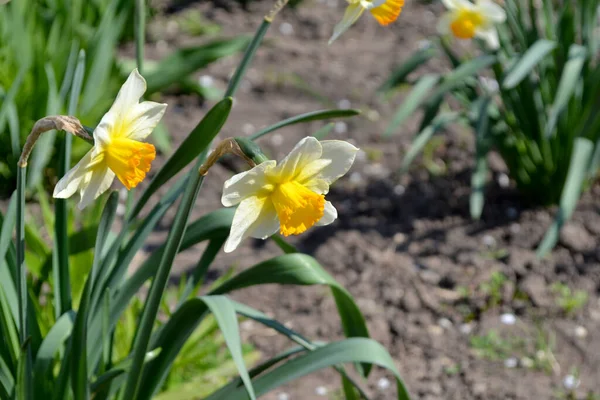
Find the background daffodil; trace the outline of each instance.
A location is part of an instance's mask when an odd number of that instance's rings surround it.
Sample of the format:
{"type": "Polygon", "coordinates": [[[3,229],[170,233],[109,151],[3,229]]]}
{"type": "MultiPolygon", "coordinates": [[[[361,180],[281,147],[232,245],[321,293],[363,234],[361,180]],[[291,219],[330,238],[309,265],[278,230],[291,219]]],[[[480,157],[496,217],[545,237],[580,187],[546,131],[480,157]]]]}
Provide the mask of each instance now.
{"type": "Polygon", "coordinates": [[[400,14],[404,5],[404,0],[348,0],[349,4],[341,21],[335,26],[333,34],[329,41],[330,44],[345,32],[352,25],[357,21],[364,11],[368,10],[372,15],[381,25],[385,26],[395,21],[400,14]]]}
{"type": "Polygon", "coordinates": [[[325,197],[331,184],[348,172],[354,161],[358,149],[348,142],[333,140],[319,142],[315,137],[308,137],[301,140],[287,156],[278,164],[273,160],[266,161],[245,172],[236,175],[225,182],[222,197],[222,204],[227,207],[239,205],[235,213],[230,234],[224,249],[226,253],[236,249],[244,238],[249,237],[265,239],[278,231],[285,236],[301,234],[314,225],[328,225],[337,218],[337,210],[325,197]]]}
{"type": "Polygon", "coordinates": [[[164,114],[167,105],[148,101],[138,102],[146,90],[146,82],[135,68],[121,88],[114,103],[93,132],[94,146],[56,185],[53,196],[57,198],[67,198],[78,192],[80,196],[79,208],[83,209],[109,188],[116,176],[128,190],[136,186],[145,178],[156,155],[155,147],[151,144],[142,142],[154,129],[164,114]]]}
{"type": "Polygon", "coordinates": [[[502,7],[498,5],[491,0],[476,0],[475,4],[467,0],[441,0],[449,11],[439,20],[438,29],[442,34],[451,34],[460,39],[471,39],[474,37],[478,37],[486,41],[489,47],[493,49],[498,48],[499,44],[498,34],[494,24],[503,23],[506,19],[506,14],[502,7]]]}

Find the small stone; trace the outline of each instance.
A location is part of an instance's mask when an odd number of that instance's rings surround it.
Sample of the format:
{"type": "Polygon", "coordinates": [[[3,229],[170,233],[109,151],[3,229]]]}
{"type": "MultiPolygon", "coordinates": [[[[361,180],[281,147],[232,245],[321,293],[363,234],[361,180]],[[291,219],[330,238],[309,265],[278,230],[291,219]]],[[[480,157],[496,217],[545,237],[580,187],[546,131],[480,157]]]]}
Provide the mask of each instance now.
{"type": "Polygon", "coordinates": [[[395,244],[399,245],[405,242],[406,240],[406,235],[400,232],[398,232],[393,236],[393,240],[395,244]]]}
{"type": "Polygon", "coordinates": [[[563,227],[560,234],[560,240],[562,244],[574,251],[579,252],[586,252],[594,250],[596,247],[596,241],[588,232],[583,225],[576,222],[570,222],[563,227]]]}
{"type": "Polygon", "coordinates": [[[544,277],[538,274],[530,274],[523,280],[521,284],[521,288],[529,297],[536,306],[541,307],[553,307],[555,302],[548,292],[546,282],[544,277]]]}
{"type": "Polygon", "coordinates": [[[116,215],[120,217],[124,216],[126,211],[126,206],[123,204],[121,203],[117,205],[116,214],[116,215]]]}
{"type": "Polygon", "coordinates": [[[206,87],[212,87],[214,84],[214,78],[209,75],[202,75],[199,79],[198,81],[201,86],[206,87]]]}
{"type": "Polygon", "coordinates": [[[491,248],[496,246],[496,240],[493,236],[489,235],[485,235],[484,237],[483,235],[482,241],[485,246],[491,248]]]}
{"type": "Polygon", "coordinates": [[[419,40],[417,44],[417,48],[420,50],[424,50],[427,49],[432,46],[432,42],[431,41],[426,39],[421,39],[423,40],[419,40]]]}
{"type": "Polygon", "coordinates": [[[344,122],[336,122],[334,126],[334,129],[335,133],[339,134],[343,134],[347,132],[347,124],[344,122]]]}
{"type": "Polygon", "coordinates": [[[442,336],[444,332],[443,328],[439,327],[441,326],[434,325],[432,325],[428,327],[428,331],[434,336],[442,336]]]}
{"type": "Polygon", "coordinates": [[[250,123],[245,123],[242,128],[243,133],[247,135],[254,133],[255,129],[254,125],[250,123]]]}
{"type": "Polygon", "coordinates": [[[518,361],[517,358],[512,357],[510,358],[509,358],[504,361],[504,365],[505,367],[510,369],[514,368],[518,365],[518,361]]]}
{"type": "Polygon", "coordinates": [[[520,224],[516,223],[514,223],[510,225],[509,229],[511,233],[515,235],[519,233],[521,231],[521,227],[520,224]]]}
{"type": "Polygon", "coordinates": [[[452,321],[447,318],[441,318],[439,319],[438,320],[438,325],[444,329],[449,330],[453,328],[453,324],[452,321]]]}
{"type": "Polygon", "coordinates": [[[475,383],[472,388],[472,391],[475,396],[482,396],[486,393],[487,389],[487,384],[483,382],[477,382],[479,383],[475,383]]]}
{"type": "Polygon", "coordinates": [[[421,306],[421,302],[414,289],[407,289],[402,300],[402,304],[405,310],[408,311],[414,311],[418,310],[421,306]]]}
{"type": "Polygon", "coordinates": [[[349,180],[352,184],[358,185],[358,184],[362,183],[363,179],[361,174],[358,172],[355,172],[351,173],[349,180]]]}
{"type": "Polygon", "coordinates": [[[391,384],[390,380],[384,377],[378,380],[377,385],[378,389],[383,391],[389,389],[391,385],[391,384]]]}
{"type": "Polygon", "coordinates": [[[580,380],[576,377],[575,376],[570,374],[570,375],[565,376],[563,380],[563,386],[568,390],[573,390],[577,388],[580,384],[580,380]]]}
{"type": "Polygon", "coordinates": [[[294,29],[292,25],[288,22],[282,22],[284,23],[280,24],[279,29],[280,33],[284,35],[285,36],[289,36],[293,34],[294,33],[294,29]]]}
{"type": "Polygon", "coordinates": [[[369,109],[365,114],[365,117],[370,121],[378,121],[380,118],[381,117],[378,111],[373,109],[369,109]]]}
{"type": "Polygon", "coordinates": [[[395,186],[393,190],[395,195],[398,196],[402,196],[406,191],[406,190],[405,186],[399,184],[395,186]]]}
{"type": "Polygon", "coordinates": [[[315,393],[319,396],[326,396],[328,392],[328,390],[326,387],[322,386],[318,386],[315,390],[315,393]]]}
{"type": "Polygon", "coordinates": [[[459,329],[462,334],[468,335],[471,333],[473,329],[473,325],[470,323],[464,323],[460,325],[459,329]]]}
{"type": "Polygon", "coordinates": [[[529,368],[527,369],[533,368],[535,364],[533,360],[531,358],[527,357],[523,357],[522,359],[521,357],[520,364],[525,368],[529,368]]]}
{"type": "Polygon", "coordinates": [[[438,285],[441,279],[441,276],[436,272],[432,270],[427,269],[423,270],[419,273],[420,278],[425,282],[434,285],[438,285]]]}
{"type": "Polygon", "coordinates": [[[514,314],[510,313],[503,313],[500,318],[502,323],[502,324],[509,325],[514,325],[516,322],[516,317],[514,314]]]}
{"type": "Polygon", "coordinates": [[[338,108],[341,109],[350,109],[351,107],[351,102],[347,99],[343,99],[338,102],[338,108]]]}
{"type": "MultiPolygon", "coordinates": [[[[503,173],[500,173],[498,176],[497,181],[500,187],[503,188],[508,188],[510,185],[510,179],[507,174],[503,173]]],[[[496,89],[497,87],[497,81],[493,80],[496,82],[496,89]]]]}
{"type": "Polygon", "coordinates": [[[367,153],[363,150],[359,150],[356,154],[356,160],[360,162],[363,162],[367,160],[367,153]]]}
{"type": "Polygon", "coordinates": [[[284,392],[282,392],[278,394],[277,399],[278,400],[289,400],[289,398],[290,398],[288,394],[284,392]]]}
{"type": "Polygon", "coordinates": [[[574,332],[576,337],[580,338],[584,338],[587,337],[588,333],[587,329],[585,327],[581,326],[576,326],[574,332]]]}
{"type": "Polygon", "coordinates": [[[281,145],[283,142],[283,137],[281,134],[277,133],[271,135],[270,141],[272,145],[277,147],[281,145]]]}

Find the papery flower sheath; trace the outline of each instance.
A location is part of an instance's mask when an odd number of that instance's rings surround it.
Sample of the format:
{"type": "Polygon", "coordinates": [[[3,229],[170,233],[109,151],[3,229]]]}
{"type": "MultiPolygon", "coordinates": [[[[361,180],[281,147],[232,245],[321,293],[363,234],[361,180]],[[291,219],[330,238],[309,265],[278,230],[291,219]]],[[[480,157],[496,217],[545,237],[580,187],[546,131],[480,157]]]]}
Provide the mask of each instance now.
{"type": "Polygon", "coordinates": [[[478,37],[486,41],[487,45],[492,49],[498,48],[499,44],[498,33],[495,26],[496,24],[503,23],[506,19],[506,14],[503,8],[498,5],[491,0],[476,0],[475,4],[467,0],[441,0],[448,11],[440,20],[438,27],[439,32],[443,34],[451,34],[457,38],[462,39],[470,39],[478,37]]]}
{"type": "Polygon", "coordinates": [[[236,249],[243,239],[250,237],[265,239],[278,231],[285,236],[301,234],[314,225],[321,226],[331,224],[337,217],[337,210],[325,197],[331,184],[348,172],[354,161],[358,149],[348,142],[335,140],[319,141],[313,137],[306,137],[300,141],[288,155],[278,164],[273,160],[266,161],[245,172],[236,175],[225,182],[222,197],[222,204],[227,207],[238,205],[233,221],[230,234],[224,249],[226,253],[236,249]]]}
{"type": "Polygon", "coordinates": [[[329,41],[329,45],[334,41],[353,25],[365,11],[369,11],[371,14],[381,25],[386,26],[395,21],[400,14],[404,5],[404,0],[347,0],[349,4],[341,21],[335,26],[333,34],[329,41]]]}
{"type": "Polygon", "coordinates": [[[142,142],[153,131],[165,112],[167,105],[148,101],[139,102],[146,89],[146,82],[135,68],[121,88],[114,103],[93,132],[94,146],[56,185],[53,196],[57,198],[69,198],[78,191],[80,197],[79,208],[83,209],[108,189],[116,176],[127,189],[135,188],[146,176],[156,155],[155,147],[151,144],[142,142]]]}

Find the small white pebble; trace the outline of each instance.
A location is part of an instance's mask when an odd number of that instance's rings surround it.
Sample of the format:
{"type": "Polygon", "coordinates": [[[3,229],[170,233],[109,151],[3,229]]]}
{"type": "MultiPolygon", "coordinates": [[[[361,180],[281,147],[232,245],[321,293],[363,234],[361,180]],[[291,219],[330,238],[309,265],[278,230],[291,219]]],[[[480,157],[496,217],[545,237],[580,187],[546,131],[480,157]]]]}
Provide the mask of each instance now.
{"type": "Polygon", "coordinates": [[[438,319],[438,325],[443,328],[447,330],[451,329],[453,326],[453,325],[452,321],[447,318],[442,318],[438,319]]]}
{"type": "Polygon", "coordinates": [[[356,155],[356,160],[362,162],[366,160],[367,159],[367,155],[365,151],[361,150],[359,150],[356,155]]]}
{"type": "Polygon", "coordinates": [[[483,244],[488,247],[495,247],[496,245],[496,240],[493,236],[489,235],[485,235],[482,239],[483,244]]]}
{"type": "Polygon", "coordinates": [[[289,36],[293,34],[294,33],[294,29],[292,25],[288,22],[282,22],[284,23],[280,24],[279,29],[280,33],[286,36],[289,36]]]}
{"type": "Polygon", "coordinates": [[[360,184],[363,180],[362,175],[358,172],[352,172],[349,179],[352,184],[360,184]]]}
{"type": "Polygon", "coordinates": [[[283,137],[281,134],[277,133],[271,135],[270,141],[273,146],[278,146],[282,145],[283,141],[283,137]]]}
{"type": "Polygon", "coordinates": [[[473,325],[469,323],[462,323],[459,328],[460,332],[466,335],[470,334],[471,333],[473,329],[473,325]]]}
{"type": "Polygon", "coordinates": [[[512,234],[517,234],[521,231],[521,227],[520,224],[516,223],[512,223],[509,229],[512,234]]]}
{"type": "Polygon", "coordinates": [[[500,187],[503,188],[508,188],[510,185],[510,179],[508,175],[504,173],[500,173],[497,178],[497,181],[500,187]]]}
{"type": "Polygon", "coordinates": [[[326,396],[328,392],[327,388],[323,386],[319,386],[315,389],[315,393],[320,396],[326,396]]]}
{"type": "Polygon", "coordinates": [[[341,109],[350,109],[351,107],[351,102],[347,99],[343,99],[338,102],[338,108],[341,109]]]}
{"type": "Polygon", "coordinates": [[[254,133],[255,129],[254,125],[250,123],[245,123],[242,128],[243,133],[247,135],[254,133]]]}
{"type": "Polygon", "coordinates": [[[254,325],[254,321],[249,319],[249,320],[242,321],[240,324],[240,329],[243,331],[249,331],[253,329],[254,325]]]}
{"type": "Polygon", "coordinates": [[[516,358],[512,357],[507,359],[504,361],[504,366],[507,368],[514,368],[518,365],[518,361],[516,358]]]}
{"type": "Polygon", "coordinates": [[[502,323],[502,324],[509,325],[514,325],[516,322],[516,317],[514,314],[510,313],[503,313],[500,318],[502,323]]]}
{"type": "Polygon", "coordinates": [[[510,207],[506,209],[505,213],[506,215],[509,219],[513,219],[517,218],[518,214],[518,213],[517,209],[513,207],[510,207]]]}
{"type": "Polygon", "coordinates": [[[201,75],[198,81],[201,86],[206,87],[212,87],[214,84],[214,78],[209,75],[201,75]]]}
{"type": "Polygon", "coordinates": [[[336,122],[334,126],[334,129],[335,133],[339,134],[343,134],[347,132],[347,124],[344,122],[336,122]]]}
{"type": "Polygon", "coordinates": [[[563,380],[563,386],[568,390],[572,390],[576,389],[579,385],[580,384],[580,380],[576,377],[573,375],[567,375],[563,380]]]}
{"type": "Polygon", "coordinates": [[[403,185],[399,184],[395,186],[393,190],[395,195],[400,196],[401,196],[405,193],[406,189],[403,185]]]}
{"type": "Polygon", "coordinates": [[[538,350],[536,353],[536,358],[541,361],[542,361],[547,359],[547,355],[545,351],[543,350],[538,350]]]}
{"type": "Polygon", "coordinates": [[[116,211],[116,215],[120,217],[124,216],[126,211],[126,206],[123,204],[118,204],[117,207],[116,211]]]}
{"type": "Polygon", "coordinates": [[[278,400],[289,400],[289,398],[290,398],[288,394],[284,392],[282,392],[278,394],[277,399],[278,400]]]}
{"type": "Polygon", "coordinates": [[[399,244],[400,244],[404,243],[406,239],[406,235],[403,234],[403,233],[397,232],[393,237],[393,239],[394,243],[399,244]]]}
{"type": "Polygon", "coordinates": [[[523,357],[520,361],[521,365],[525,368],[533,368],[534,366],[534,362],[531,358],[527,357],[523,357]]]}
{"type": "Polygon", "coordinates": [[[582,326],[576,326],[574,332],[576,337],[581,338],[585,338],[588,334],[588,332],[586,328],[582,326]]]}
{"type": "Polygon", "coordinates": [[[424,50],[432,46],[432,42],[431,41],[426,39],[423,39],[418,41],[417,46],[419,50],[424,50]]]}
{"type": "Polygon", "coordinates": [[[380,378],[377,383],[377,387],[381,390],[387,390],[389,387],[390,389],[391,384],[390,380],[384,377],[382,378],[380,378]]]}
{"type": "Polygon", "coordinates": [[[491,92],[495,92],[499,90],[499,85],[497,80],[492,78],[484,77],[480,77],[479,79],[482,86],[486,89],[491,92]]]}

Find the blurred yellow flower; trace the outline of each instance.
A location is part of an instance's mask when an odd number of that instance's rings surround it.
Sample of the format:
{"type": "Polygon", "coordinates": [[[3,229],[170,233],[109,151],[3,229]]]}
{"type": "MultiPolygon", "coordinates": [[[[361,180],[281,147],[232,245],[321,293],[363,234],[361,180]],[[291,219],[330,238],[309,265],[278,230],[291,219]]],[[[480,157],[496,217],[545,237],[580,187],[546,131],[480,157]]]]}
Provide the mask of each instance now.
{"type": "Polygon", "coordinates": [[[94,146],[56,185],[53,196],[57,198],[67,198],[78,192],[80,196],[79,208],[83,209],[109,188],[116,176],[128,190],[136,186],[145,178],[156,155],[155,147],[151,144],[142,142],[154,129],[164,114],[167,105],[148,101],[138,102],[146,90],[146,82],[135,68],[121,88],[115,101],[93,132],[94,146]]]}
{"type": "Polygon", "coordinates": [[[285,236],[301,234],[314,225],[321,226],[331,224],[337,217],[337,211],[331,203],[325,200],[330,185],[346,173],[353,164],[358,149],[348,142],[333,140],[319,142],[315,137],[307,137],[300,141],[290,153],[278,164],[273,160],[266,161],[245,172],[236,175],[225,182],[222,197],[222,203],[226,208],[240,204],[235,213],[230,234],[224,249],[226,253],[236,249],[243,239],[250,237],[265,239],[278,231],[285,236]]]}
{"type": "Polygon", "coordinates": [[[400,14],[404,5],[404,0],[347,0],[349,3],[342,20],[335,26],[333,34],[329,41],[329,45],[335,40],[357,21],[364,11],[368,10],[372,15],[381,25],[385,26],[395,21],[400,14]]]}
{"type": "Polygon", "coordinates": [[[442,34],[451,34],[460,39],[471,39],[474,37],[478,37],[486,41],[489,47],[493,49],[498,48],[499,44],[498,34],[494,24],[503,23],[506,19],[506,14],[502,7],[498,5],[491,0],[476,0],[475,4],[468,0],[441,0],[449,11],[439,20],[438,29],[442,34]]]}

